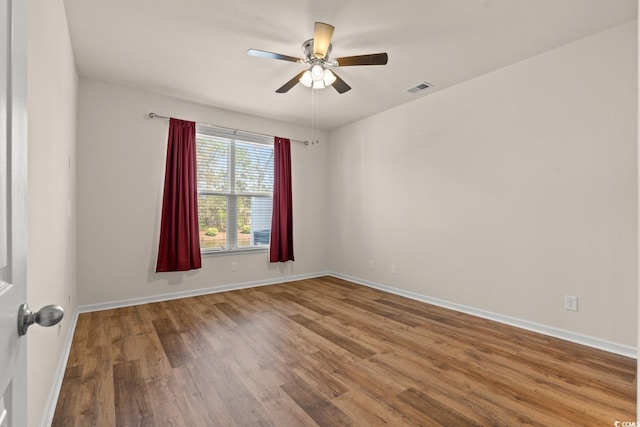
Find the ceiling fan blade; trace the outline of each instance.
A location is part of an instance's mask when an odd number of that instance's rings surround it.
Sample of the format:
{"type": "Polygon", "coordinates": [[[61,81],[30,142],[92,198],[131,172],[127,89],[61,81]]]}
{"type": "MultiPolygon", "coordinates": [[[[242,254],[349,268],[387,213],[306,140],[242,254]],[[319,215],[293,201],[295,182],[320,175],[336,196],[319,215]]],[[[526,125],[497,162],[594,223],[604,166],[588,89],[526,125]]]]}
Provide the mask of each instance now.
{"type": "Polygon", "coordinates": [[[331,43],[332,36],[334,31],[334,27],[328,24],[320,22],[315,22],[314,26],[314,30],[313,53],[315,58],[324,59],[331,43]]]}
{"type": "Polygon", "coordinates": [[[275,53],[261,50],[253,49],[248,49],[247,52],[248,55],[262,58],[282,60],[293,62],[304,62],[303,59],[285,55],[275,53]]]}
{"type": "Polygon", "coordinates": [[[335,59],[339,66],[348,66],[371,65],[386,65],[388,61],[388,57],[387,53],[376,53],[378,54],[373,54],[353,56],[339,58],[335,59]]]}
{"type": "Polygon", "coordinates": [[[306,70],[304,70],[298,74],[278,89],[275,91],[278,93],[285,93],[287,92],[297,84],[302,76],[306,70]]]}
{"type": "Polygon", "coordinates": [[[342,94],[352,89],[351,88],[343,79],[342,79],[334,72],[333,74],[335,75],[336,79],[334,83],[332,85],[338,93],[342,94]]]}

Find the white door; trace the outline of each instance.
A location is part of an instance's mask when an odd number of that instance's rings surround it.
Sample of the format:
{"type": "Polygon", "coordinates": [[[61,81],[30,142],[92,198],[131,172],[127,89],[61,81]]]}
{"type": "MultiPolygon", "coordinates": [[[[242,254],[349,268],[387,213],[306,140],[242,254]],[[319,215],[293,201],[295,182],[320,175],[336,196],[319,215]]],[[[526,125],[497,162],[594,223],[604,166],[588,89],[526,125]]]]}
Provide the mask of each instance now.
{"type": "Polygon", "coordinates": [[[26,112],[25,108],[26,54],[26,0],[0,0],[0,427],[26,427],[26,337],[19,337],[17,324],[19,306],[26,300],[26,112]]]}

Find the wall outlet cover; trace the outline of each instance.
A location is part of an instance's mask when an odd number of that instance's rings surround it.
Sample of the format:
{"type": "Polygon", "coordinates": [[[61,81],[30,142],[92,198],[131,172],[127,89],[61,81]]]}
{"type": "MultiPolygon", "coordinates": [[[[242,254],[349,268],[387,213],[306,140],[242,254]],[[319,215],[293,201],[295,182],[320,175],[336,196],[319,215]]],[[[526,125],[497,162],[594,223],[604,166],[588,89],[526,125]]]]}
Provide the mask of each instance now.
{"type": "Polygon", "coordinates": [[[565,298],[565,309],[568,310],[574,311],[578,311],[578,297],[576,296],[566,295],[565,298]]]}

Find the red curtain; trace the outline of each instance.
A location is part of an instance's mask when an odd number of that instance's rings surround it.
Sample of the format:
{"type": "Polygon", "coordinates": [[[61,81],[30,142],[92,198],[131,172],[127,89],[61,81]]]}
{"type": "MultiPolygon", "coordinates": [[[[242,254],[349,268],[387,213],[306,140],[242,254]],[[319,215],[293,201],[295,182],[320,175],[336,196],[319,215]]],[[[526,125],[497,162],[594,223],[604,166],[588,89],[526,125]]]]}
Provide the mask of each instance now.
{"type": "Polygon", "coordinates": [[[290,139],[275,137],[274,146],[274,179],[273,204],[270,249],[270,262],[281,262],[294,261],[293,246],[293,228],[291,170],[290,139]]]}
{"type": "Polygon", "coordinates": [[[197,194],[197,174],[195,128],[195,123],[171,118],[169,128],[163,201],[162,208],[160,238],[156,272],[183,271],[201,268],[201,260],[199,238],[197,194]]]}

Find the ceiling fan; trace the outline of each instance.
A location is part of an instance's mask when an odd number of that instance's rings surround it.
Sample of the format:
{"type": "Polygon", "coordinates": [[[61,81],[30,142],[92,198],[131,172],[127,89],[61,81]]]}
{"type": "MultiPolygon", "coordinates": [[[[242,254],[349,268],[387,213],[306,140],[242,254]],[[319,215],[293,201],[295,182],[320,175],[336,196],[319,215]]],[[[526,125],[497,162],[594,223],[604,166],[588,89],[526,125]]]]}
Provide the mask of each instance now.
{"type": "Polygon", "coordinates": [[[309,68],[299,73],[276,91],[278,93],[286,93],[299,82],[305,86],[315,89],[321,89],[332,85],[341,95],[351,89],[349,85],[332,71],[332,68],[348,66],[373,65],[387,65],[388,57],[387,53],[370,54],[329,59],[329,55],[332,49],[331,39],[335,28],[327,23],[315,22],[314,29],[314,38],[306,41],[301,45],[304,53],[304,58],[299,58],[256,49],[250,49],[246,52],[252,56],[308,64],[309,68]]]}

